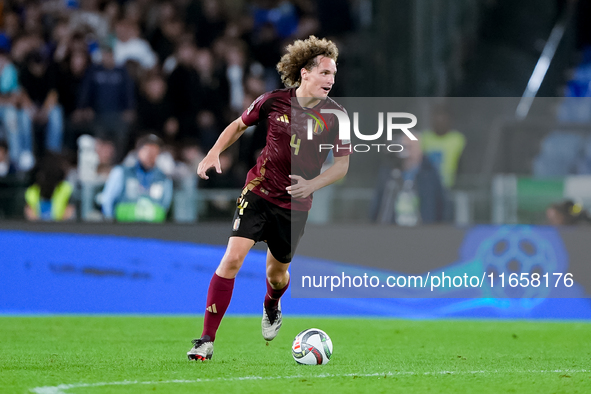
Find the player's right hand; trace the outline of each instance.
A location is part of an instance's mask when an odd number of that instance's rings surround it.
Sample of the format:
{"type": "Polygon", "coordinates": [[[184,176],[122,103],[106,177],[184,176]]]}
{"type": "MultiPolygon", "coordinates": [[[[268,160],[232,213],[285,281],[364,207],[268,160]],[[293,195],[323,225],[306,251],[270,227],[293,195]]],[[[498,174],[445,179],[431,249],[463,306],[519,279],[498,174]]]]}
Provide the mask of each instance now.
{"type": "Polygon", "coordinates": [[[218,174],[222,174],[221,166],[219,158],[219,154],[212,157],[208,154],[198,165],[197,173],[199,177],[206,180],[210,178],[205,173],[212,168],[214,168],[218,174]]]}

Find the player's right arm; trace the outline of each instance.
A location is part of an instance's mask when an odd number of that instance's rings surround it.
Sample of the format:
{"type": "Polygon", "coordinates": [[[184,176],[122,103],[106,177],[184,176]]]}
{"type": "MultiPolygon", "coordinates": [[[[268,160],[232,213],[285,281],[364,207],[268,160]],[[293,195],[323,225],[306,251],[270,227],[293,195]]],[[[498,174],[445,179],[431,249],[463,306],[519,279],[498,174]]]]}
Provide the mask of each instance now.
{"type": "Polygon", "coordinates": [[[198,176],[205,180],[210,179],[205,172],[214,167],[217,173],[221,173],[221,167],[219,158],[220,154],[235,142],[244,132],[248,126],[243,121],[241,117],[239,117],[227,126],[221,134],[214,145],[203,160],[199,163],[197,172],[198,176]]]}

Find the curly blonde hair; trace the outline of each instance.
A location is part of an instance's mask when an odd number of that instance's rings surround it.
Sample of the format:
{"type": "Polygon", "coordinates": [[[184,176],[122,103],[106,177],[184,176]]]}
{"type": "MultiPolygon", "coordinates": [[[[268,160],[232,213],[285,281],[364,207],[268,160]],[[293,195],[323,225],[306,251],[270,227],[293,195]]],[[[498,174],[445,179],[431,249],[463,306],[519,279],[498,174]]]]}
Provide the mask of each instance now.
{"type": "Polygon", "coordinates": [[[288,87],[298,87],[301,82],[301,68],[309,70],[318,65],[317,58],[319,55],[333,59],[336,63],[338,55],[338,49],[332,41],[325,39],[320,39],[312,35],[304,40],[296,40],[294,43],[287,46],[287,53],[283,55],[276,67],[280,75],[283,83],[288,87]]]}

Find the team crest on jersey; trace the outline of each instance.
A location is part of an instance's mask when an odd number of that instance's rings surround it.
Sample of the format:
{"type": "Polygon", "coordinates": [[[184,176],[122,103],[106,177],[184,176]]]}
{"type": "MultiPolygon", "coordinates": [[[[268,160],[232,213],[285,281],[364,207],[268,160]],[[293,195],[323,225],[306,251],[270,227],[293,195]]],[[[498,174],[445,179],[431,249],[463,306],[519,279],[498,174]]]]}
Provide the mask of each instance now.
{"type": "Polygon", "coordinates": [[[312,134],[317,135],[321,134],[325,129],[328,129],[327,124],[323,116],[318,112],[310,109],[309,111],[304,113],[312,119],[308,119],[308,135],[312,134]]]}

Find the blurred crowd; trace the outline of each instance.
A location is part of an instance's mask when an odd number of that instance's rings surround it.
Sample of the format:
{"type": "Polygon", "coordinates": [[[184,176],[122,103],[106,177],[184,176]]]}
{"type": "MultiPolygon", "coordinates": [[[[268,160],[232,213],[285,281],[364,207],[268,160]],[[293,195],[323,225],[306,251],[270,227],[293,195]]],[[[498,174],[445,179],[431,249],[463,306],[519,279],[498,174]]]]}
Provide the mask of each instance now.
{"type": "MultiPolygon", "coordinates": [[[[286,43],[311,34],[339,33],[339,28],[321,29],[318,3],[310,0],[281,1],[277,0],[243,1],[191,0],[142,0],[128,1],[74,0],[44,1],[17,0],[4,2],[0,14],[0,123],[2,127],[0,138],[8,150],[9,171],[29,171],[46,152],[65,154],[73,163],[79,135],[86,134],[96,137],[102,167],[118,162],[131,150],[140,135],[150,133],[159,136],[174,159],[192,164],[212,146],[222,129],[261,93],[280,87],[280,80],[274,68],[286,43]]],[[[242,152],[231,152],[233,163],[241,153],[250,162],[252,147],[242,147],[242,152]]],[[[349,13],[347,1],[338,7],[349,13]]]]}
{"type": "Polygon", "coordinates": [[[431,107],[430,128],[415,134],[418,140],[414,141],[405,137],[397,141],[404,147],[398,156],[385,155],[378,172],[376,187],[370,210],[370,219],[376,223],[410,226],[447,222],[451,222],[453,213],[451,192],[455,184],[459,166],[466,144],[466,139],[463,133],[455,129],[451,109],[443,102],[431,107]]]}
{"type": "MultiPolygon", "coordinates": [[[[282,87],[275,66],[286,44],[312,34],[334,37],[352,28],[350,1],[274,0],[12,0],[0,4],[0,178],[11,175],[32,174],[33,181],[48,154],[52,163],[59,163],[66,177],[79,170],[79,136],[91,136],[96,159],[96,176],[104,181],[115,164],[135,161],[138,138],[148,134],[157,136],[162,142],[158,165],[169,177],[181,176],[191,171],[213,144],[225,126],[239,115],[258,96],[266,91],[282,87]]],[[[253,129],[222,157],[223,174],[212,178],[204,187],[240,187],[246,172],[254,163],[258,151],[265,143],[264,130],[253,129]]]]}
{"type": "Polygon", "coordinates": [[[591,136],[586,130],[591,122],[591,111],[589,111],[591,94],[591,46],[586,46],[581,51],[580,60],[573,68],[568,71],[568,77],[562,93],[564,97],[557,108],[556,120],[558,127],[546,135],[541,144],[541,148],[533,163],[533,175],[539,178],[563,177],[570,175],[591,175],[591,136]]]}
{"type": "MultiPolygon", "coordinates": [[[[358,12],[364,0],[10,0],[0,3],[0,188],[6,179],[16,179],[27,185],[25,216],[30,219],[60,220],[77,217],[72,201],[81,202],[80,181],[105,185],[105,191],[93,203],[103,219],[163,221],[172,202],[171,188],[195,191],[195,167],[214,143],[222,130],[263,92],[283,87],[275,67],[287,43],[313,34],[339,41],[343,35],[361,25],[358,12]],[[133,209],[124,205],[135,200],[133,209]],[[115,201],[124,203],[118,210],[115,201]]],[[[405,153],[393,160],[383,160],[371,207],[371,221],[409,225],[452,220],[451,197],[466,140],[463,134],[454,129],[448,107],[433,108],[430,130],[423,130],[417,143],[405,142],[405,153]]],[[[532,176],[543,178],[591,173],[591,138],[586,133],[557,130],[546,136],[532,166],[532,176]]],[[[197,184],[198,188],[233,189],[242,187],[245,175],[265,143],[265,124],[249,128],[241,139],[220,157],[223,174],[212,174],[208,181],[197,184]]],[[[586,49],[566,86],[564,101],[558,112],[559,122],[587,124],[591,121],[588,100],[580,99],[591,95],[591,49],[586,49]]],[[[0,193],[0,218],[23,209],[14,203],[14,192],[0,193]]],[[[208,213],[231,212],[233,206],[222,200],[209,202],[208,213]]],[[[344,83],[336,83],[333,96],[343,95],[344,83]]],[[[347,62],[346,49],[343,45],[339,62],[347,62]]]]}

